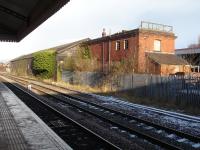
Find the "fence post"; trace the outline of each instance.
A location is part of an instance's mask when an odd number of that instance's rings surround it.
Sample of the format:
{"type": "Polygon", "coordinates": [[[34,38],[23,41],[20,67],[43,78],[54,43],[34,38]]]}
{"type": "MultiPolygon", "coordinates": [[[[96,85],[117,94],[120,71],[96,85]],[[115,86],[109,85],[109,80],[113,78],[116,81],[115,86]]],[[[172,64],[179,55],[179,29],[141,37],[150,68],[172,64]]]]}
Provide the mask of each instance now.
{"type": "Polygon", "coordinates": [[[131,89],[133,89],[133,75],[132,73],[131,80],[131,89]]]}
{"type": "Polygon", "coordinates": [[[148,75],[146,75],[145,78],[145,97],[148,97],[148,93],[147,95],[148,91],[148,75]]]}
{"type": "Polygon", "coordinates": [[[153,96],[152,90],[153,92],[152,85],[153,87],[152,82],[152,75],[151,73],[150,80],[150,98],[154,97],[153,96]]]}

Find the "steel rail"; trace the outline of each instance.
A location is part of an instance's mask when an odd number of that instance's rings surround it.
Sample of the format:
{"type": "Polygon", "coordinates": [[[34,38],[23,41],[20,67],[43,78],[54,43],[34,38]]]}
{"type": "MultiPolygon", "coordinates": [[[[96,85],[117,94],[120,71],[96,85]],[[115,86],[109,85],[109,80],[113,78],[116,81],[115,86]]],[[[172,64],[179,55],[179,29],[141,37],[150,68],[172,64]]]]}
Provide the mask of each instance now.
{"type": "MultiPolygon", "coordinates": [[[[182,114],[178,113],[165,110],[160,109],[147,106],[140,105],[138,104],[126,104],[125,102],[115,101],[113,102],[118,103],[119,103],[129,107],[136,108],[142,108],[142,109],[157,113],[163,115],[165,115],[171,117],[176,117],[176,118],[188,121],[192,121],[198,123],[200,123],[200,118],[198,117],[182,114]]],[[[77,91],[64,87],[50,84],[51,83],[48,83],[36,80],[25,77],[23,77],[23,79],[18,77],[12,76],[10,77],[17,78],[23,80],[27,80],[36,82],[40,82],[47,85],[54,86],[55,86],[64,90],[66,90],[86,95],[91,96],[90,94],[84,93],[77,91]]]]}

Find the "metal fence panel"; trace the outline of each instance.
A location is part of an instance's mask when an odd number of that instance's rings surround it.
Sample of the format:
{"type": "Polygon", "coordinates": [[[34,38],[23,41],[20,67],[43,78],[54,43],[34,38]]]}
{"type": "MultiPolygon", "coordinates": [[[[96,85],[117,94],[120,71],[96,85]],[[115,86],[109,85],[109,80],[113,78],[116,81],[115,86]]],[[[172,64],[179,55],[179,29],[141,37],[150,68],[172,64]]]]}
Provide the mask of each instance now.
{"type": "Polygon", "coordinates": [[[77,72],[63,71],[62,76],[62,80],[69,83],[74,84],[87,85],[93,87],[99,87],[106,84],[110,86],[110,90],[113,91],[131,90],[135,96],[147,98],[154,100],[157,100],[166,102],[172,102],[178,105],[187,105],[200,106],[200,78],[192,78],[188,76],[187,77],[167,76],[165,77],[157,75],[141,74],[133,74],[119,75],[108,79],[103,74],[91,72],[77,72]]]}

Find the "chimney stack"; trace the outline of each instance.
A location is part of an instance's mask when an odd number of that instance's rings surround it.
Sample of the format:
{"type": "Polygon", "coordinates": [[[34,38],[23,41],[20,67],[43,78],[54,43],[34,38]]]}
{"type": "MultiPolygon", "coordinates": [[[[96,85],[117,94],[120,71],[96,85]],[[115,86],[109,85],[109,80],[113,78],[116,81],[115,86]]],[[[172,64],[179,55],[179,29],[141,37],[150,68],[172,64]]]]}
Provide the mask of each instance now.
{"type": "Polygon", "coordinates": [[[105,28],[103,28],[102,37],[105,37],[106,36],[106,32],[105,28]]]}

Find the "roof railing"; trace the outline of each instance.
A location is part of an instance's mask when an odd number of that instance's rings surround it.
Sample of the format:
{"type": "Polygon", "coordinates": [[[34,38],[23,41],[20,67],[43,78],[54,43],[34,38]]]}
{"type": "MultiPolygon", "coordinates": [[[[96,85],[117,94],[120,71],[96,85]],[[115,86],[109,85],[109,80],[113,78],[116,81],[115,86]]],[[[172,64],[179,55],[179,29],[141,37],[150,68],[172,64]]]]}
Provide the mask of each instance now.
{"type": "Polygon", "coordinates": [[[140,29],[144,29],[149,30],[158,31],[172,33],[173,31],[173,27],[168,25],[161,24],[144,21],[141,21],[140,29]]]}

